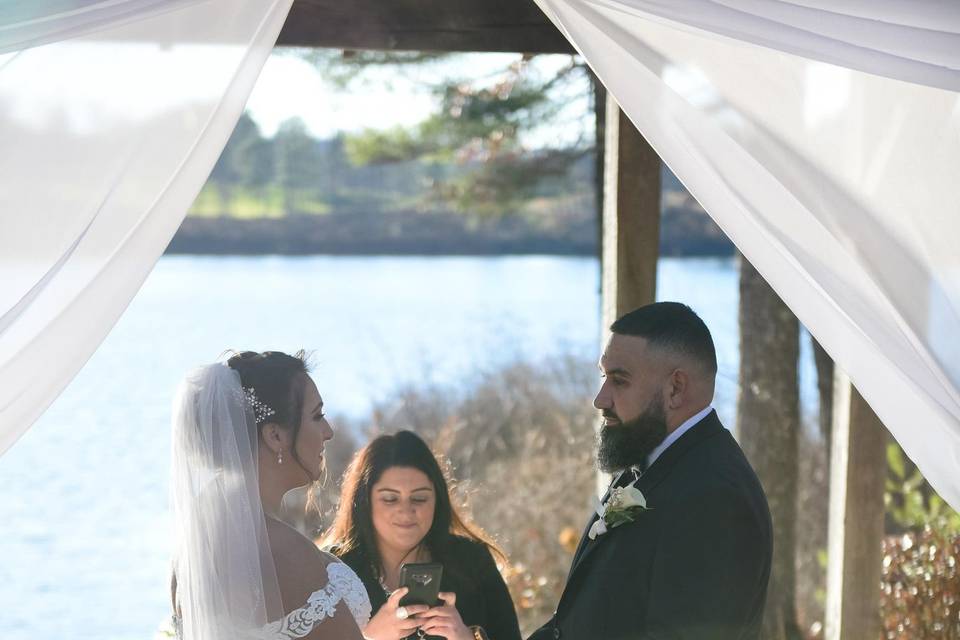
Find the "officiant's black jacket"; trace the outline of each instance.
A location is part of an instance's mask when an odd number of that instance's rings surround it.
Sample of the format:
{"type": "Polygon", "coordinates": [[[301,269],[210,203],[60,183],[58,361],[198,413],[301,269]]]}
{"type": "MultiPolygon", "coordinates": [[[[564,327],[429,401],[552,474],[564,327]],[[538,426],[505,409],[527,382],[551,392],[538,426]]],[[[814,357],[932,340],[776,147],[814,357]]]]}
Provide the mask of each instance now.
{"type": "MultiPolygon", "coordinates": [[[[444,566],[440,587],[441,591],[456,593],[456,607],[465,625],[483,627],[490,640],[522,640],[516,612],[507,587],[486,545],[455,535],[449,535],[442,556],[439,550],[431,550],[434,554],[434,561],[440,561],[444,566]]],[[[374,615],[386,603],[386,597],[383,588],[373,572],[369,560],[357,549],[342,555],[333,550],[341,559],[357,573],[367,592],[374,615]]],[[[438,636],[426,635],[427,639],[444,640],[438,636]]],[[[416,640],[417,633],[408,637],[416,640]]]]}
{"type": "MultiPolygon", "coordinates": [[[[663,639],[718,640],[759,638],[772,557],[771,519],[763,489],[735,440],[720,422],[713,411],[665,450],[635,484],[643,492],[649,508],[631,522],[622,524],[589,541],[585,529],[554,618],[531,636],[531,640],[642,640],[663,639]]],[[[617,483],[624,486],[635,479],[628,470],[617,483]]]]}

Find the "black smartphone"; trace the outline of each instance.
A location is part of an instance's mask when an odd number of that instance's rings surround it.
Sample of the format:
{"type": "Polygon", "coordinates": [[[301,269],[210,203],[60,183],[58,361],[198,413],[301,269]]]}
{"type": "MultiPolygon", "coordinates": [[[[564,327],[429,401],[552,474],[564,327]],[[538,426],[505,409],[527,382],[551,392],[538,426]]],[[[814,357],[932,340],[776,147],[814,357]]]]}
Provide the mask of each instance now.
{"type": "Polygon", "coordinates": [[[408,593],[404,595],[399,604],[403,606],[418,604],[425,604],[432,607],[442,603],[438,599],[443,566],[439,563],[405,563],[400,567],[399,580],[399,586],[408,588],[408,593]]]}

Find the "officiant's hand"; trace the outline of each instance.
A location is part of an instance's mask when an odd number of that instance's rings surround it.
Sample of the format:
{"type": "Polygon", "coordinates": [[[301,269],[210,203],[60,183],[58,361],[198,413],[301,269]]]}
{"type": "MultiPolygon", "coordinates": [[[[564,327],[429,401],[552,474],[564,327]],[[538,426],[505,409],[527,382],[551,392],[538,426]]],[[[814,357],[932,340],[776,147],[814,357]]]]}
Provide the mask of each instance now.
{"type": "Polygon", "coordinates": [[[399,601],[409,591],[405,586],[393,592],[363,630],[363,637],[368,640],[399,640],[412,634],[423,623],[419,616],[430,608],[425,605],[408,605],[400,608],[399,601]]]}
{"type": "Polygon", "coordinates": [[[455,606],[456,596],[453,592],[439,592],[439,598],[444,602],[444,606],[436,606],[419,615],[421,629],[429,635],[440,636],[448,640],[474,640],[474,634],[463,622],[459,613],[455,606]]]}

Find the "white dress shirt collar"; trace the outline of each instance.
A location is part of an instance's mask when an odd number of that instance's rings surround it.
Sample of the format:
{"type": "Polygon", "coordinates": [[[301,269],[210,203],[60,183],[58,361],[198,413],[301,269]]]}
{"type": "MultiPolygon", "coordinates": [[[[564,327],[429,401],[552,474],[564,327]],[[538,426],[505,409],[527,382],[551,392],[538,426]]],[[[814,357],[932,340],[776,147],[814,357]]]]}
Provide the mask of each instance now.
{"type": "Polygon", "coordinates": [[[647,464],[648,469],[660,455],[685,433],[699,422],[715,409],[710,403],[709,405],[688,419],[666,437],[661,444],[656,447],[648,456],[647,464]]]}

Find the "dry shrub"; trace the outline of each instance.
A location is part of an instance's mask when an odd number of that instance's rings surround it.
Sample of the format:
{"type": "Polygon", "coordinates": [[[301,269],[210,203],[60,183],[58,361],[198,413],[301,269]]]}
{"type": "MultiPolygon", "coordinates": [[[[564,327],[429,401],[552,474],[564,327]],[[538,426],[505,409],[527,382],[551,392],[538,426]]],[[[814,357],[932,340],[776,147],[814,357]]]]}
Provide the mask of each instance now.
{"type": "Polygon", "coordinates": [[[953,534],[946,527],[927,525],[921,532],[887,537],[883,545],[883,572],[881,598],[883,638],[888,640],[960,639],[960,574],[957,566],[960,561],[960,535],[953,534]]]}
{"type": "Polygon", "coordinates": [[[884,640],[960,639],[960,573],[957,566],[960,561],[960,514],[950,508],[925,480],[917,467],[892,438],[887,447],[888,473],[885,496],[888,533],[895,533],[884,540],[880,608],[884,640]]]}

